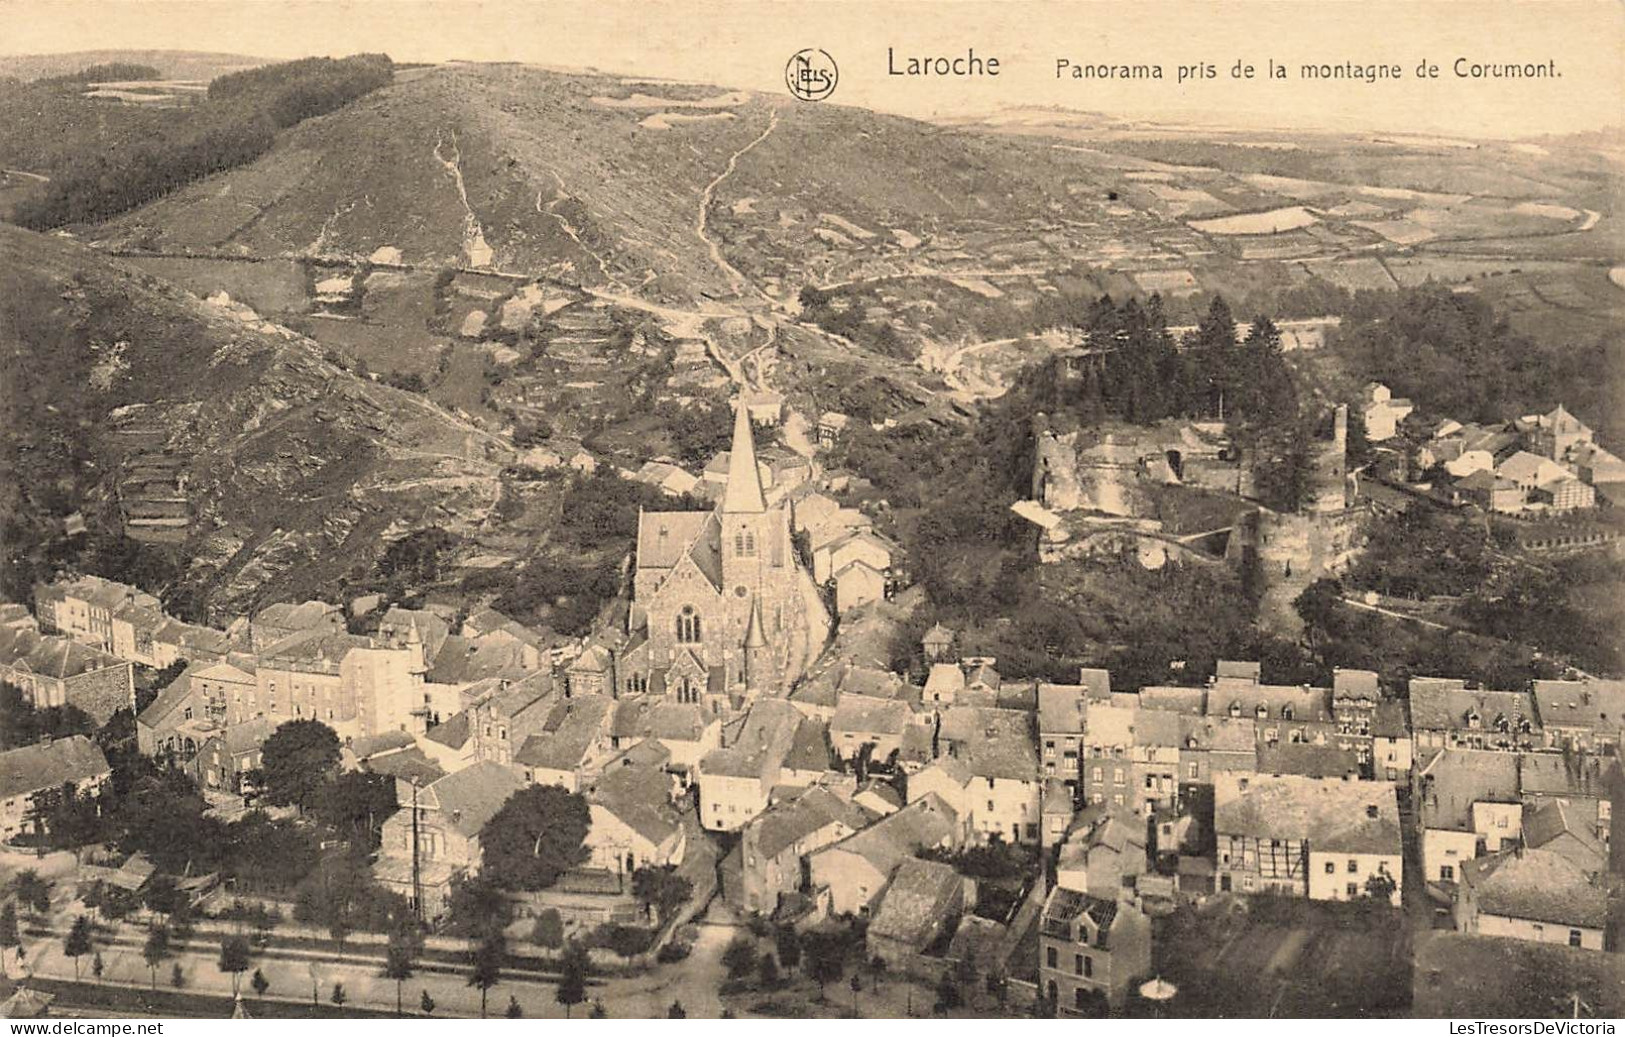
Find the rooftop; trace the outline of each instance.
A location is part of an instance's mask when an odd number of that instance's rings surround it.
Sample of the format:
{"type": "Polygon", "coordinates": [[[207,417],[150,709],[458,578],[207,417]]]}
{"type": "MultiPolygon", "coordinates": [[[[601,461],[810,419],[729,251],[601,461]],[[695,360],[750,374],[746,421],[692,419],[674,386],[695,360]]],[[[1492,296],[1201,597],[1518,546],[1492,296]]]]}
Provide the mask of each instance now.
{"type": "Polygon", "coordinates": [[[66,782],[81,783],[102,777],[111,772],[108,763],[100,748],[81,734],[6,751],[0,753],[0,800],[45,789],[60,789],[66,782]]]}
{"type": "Polygon", "coordinates": [[[1401,839],[1397,800],[1393,786],[1387,783],[1331,780],[1294,776],[1267,776],[1221,772],[1214,775],[1216,833],[1286,840],[1307,840],[1312,850],[1355,853],[1400,854],[1401,839]]]}
{"type": "Polygon", "coordinates": [[[1608,924],[1609,898],[1606,888],[1593,880],[1577,864],[1561,854],[1545,849],[1518,849],[1465,862],[1462,869],[1463,883],[1472,889],[1480,912],[1503,917],[1581,928],[1603,928],[1608,924]]]}

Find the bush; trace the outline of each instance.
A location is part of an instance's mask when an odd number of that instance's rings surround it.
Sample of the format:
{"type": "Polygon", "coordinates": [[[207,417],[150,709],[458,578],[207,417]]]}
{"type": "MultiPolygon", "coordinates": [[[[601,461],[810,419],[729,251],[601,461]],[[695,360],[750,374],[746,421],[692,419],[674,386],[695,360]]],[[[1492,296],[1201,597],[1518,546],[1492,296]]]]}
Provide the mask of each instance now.
{"type": "Polygon", "coordinates": [[[657,953],[656,958],[658,962],[668,964],[682,961],[690,955],[692,948],[689,943],[677,939],[664,944],[657,953]]]}
{"type": "Polygon", "coordinates": [[[656,934],[655,930],[642,927],[619,924],[606,924],[595,929],[588,937],[586,945],[607,948],[625,959],[646,952],[652,945],[656,934]]]}

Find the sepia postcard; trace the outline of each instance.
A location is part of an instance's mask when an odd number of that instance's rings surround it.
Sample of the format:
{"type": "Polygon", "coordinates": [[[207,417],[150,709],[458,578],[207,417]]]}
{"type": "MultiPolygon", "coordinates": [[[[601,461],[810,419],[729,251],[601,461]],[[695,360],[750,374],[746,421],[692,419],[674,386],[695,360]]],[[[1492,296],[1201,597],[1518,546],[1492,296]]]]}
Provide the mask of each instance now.
{"type": "Polygon", "coordinates": [[[998,1],[985,0],[0,0],[0,1016],[9,1034],[195,1034],[212,1019],[469,1027],[482,1019],[918,1020],[1072,1020],[1144,1031],[1167,1019],[1377,1020],[1453,1034],[1614,1034],[1625,998],[1625,6],[1610,0],[998,1]]]}

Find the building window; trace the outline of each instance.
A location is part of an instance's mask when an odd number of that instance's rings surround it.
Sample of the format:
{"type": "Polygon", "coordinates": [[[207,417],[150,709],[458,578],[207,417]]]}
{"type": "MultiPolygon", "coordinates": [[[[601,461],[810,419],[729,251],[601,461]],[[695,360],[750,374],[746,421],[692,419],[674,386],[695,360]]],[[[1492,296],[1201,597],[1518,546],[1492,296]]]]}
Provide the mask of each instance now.
{"type": "Polygon", "coordinates": [[[1325,865],[1325,874],[1335,874],[1335,864],[1328,860],[1325,865]]]}
{"type": "Polygon", "coordinates": [[[1454,869],[1452,865],[1441,865],[1439,870],[1441,881],[1454,881],[1454,869]]]}
{"type": "Polygon", "coordinates": [[[1046,949],[1046,963],[1048,968],[1056,968],[1058,963],[1058,953],[1056,948],[1052,946],[1046,949]]]}
{"type": "Polygon", "coordinates": [[[1083,955],[1074,955],[1074,974],[1081,976],[1084,974],[1083,955]]]}
{"type": "Polygon", "coordinates": [[[1349,899],[1355,899],[1358,895],[1358,887],[1356,883],[1348,883],[1346,886],[1346,894],[1349,899]]]}
{"type": "Polygon", "coordinates": [[[756,553],[756,542],[753,533],[742,530],[735,533],[735,551],[736,557],[754,557],[756,553]]]}
{"type": "Polygon", "coordinates": [[[1349,874],[1358,874],[1358,862],[1354,858],[1347,861],[1347,870],[1349,874]]]}
{"type": "Polygon", "coordinates": [[[676,635],[678,643],[699,643],[702,639],[701,617],[697,614],[692,606],[684,605],[676,620],[676,635]]]}
{"type": "Polygon", "coordinates": [[[1576,929],[1570,929],[1568,939],[1569,946],[1574,947],[1582,947],[1582,934],[1580,930],[1576,929]]]}
{"type": "Polygon", "coordinates": [[[1083,975],[1086,977],[1092,977],[1093,972],[1091,956],[1085,956],[1083,960],[1083,975]]]}

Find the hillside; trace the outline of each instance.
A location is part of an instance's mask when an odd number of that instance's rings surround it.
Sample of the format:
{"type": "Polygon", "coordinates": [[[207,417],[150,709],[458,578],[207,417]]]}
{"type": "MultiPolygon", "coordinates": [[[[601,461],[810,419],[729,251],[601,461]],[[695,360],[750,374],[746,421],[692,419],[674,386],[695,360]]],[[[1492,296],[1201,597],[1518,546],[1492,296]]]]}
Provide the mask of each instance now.
{"type": "Polygon", "coordinates": [[[237,54],[171,50],[110,49],[67,52],[55,54],[0,55],[0,77],[12,77],[26,81],[75,73],[89,66],[117,63],[144,65],[155,69],[164,77],[177,80],[207,80],[222,74],[266,64],[268,59],[237,54]]]}
{"type": "Polygon", "coordinates": [[[26,593],[30,574],[115,544],[151,555],[160,589],[194,604],[233,609],[278,596],[306,594],[370,563],[386,536],[437,523],[455,532],[480,525],[500,496],[499,472],[509,447],[415,396],[358,378],[328,362],[318,345],[282,328],[214,306],[69,241],[0,226],[0,426],[6,430],[0,461],[0,517],[8,547],[7,592],[26,593]],[[63,520],[82,512],[90,531],[69,537],[63,520]]]}

